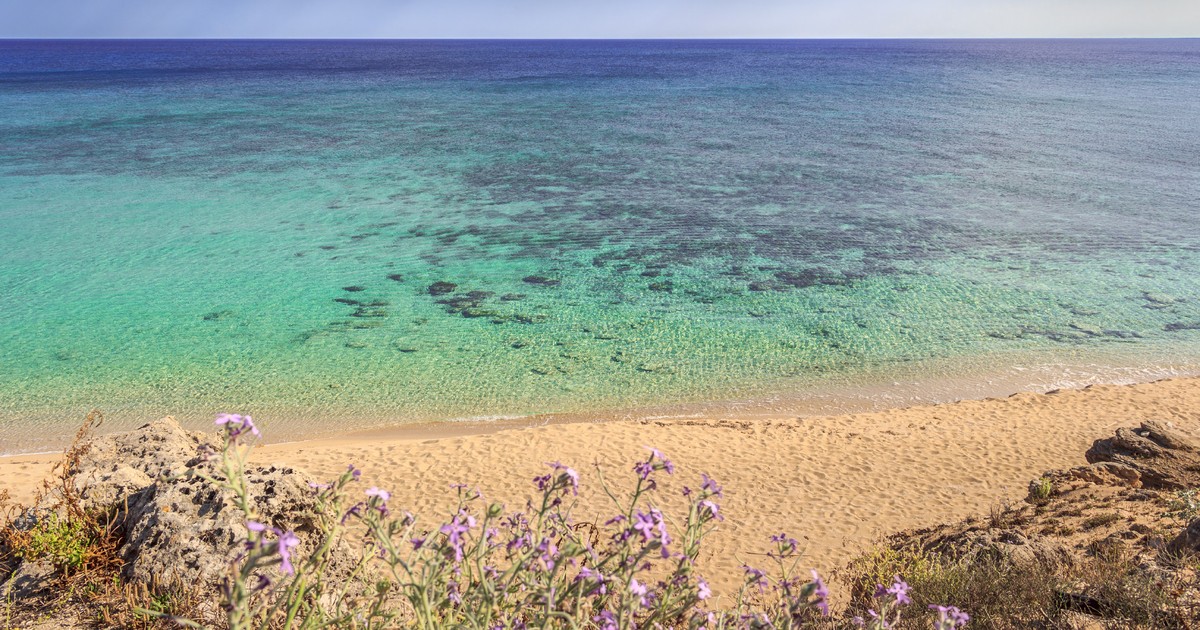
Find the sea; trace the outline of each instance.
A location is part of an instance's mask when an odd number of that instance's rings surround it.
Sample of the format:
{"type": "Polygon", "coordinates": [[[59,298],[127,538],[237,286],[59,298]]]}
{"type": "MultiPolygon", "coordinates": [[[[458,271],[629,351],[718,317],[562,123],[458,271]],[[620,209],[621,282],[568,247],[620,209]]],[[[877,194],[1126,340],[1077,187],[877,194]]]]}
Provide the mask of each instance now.
{"type": "Polygon", "coordinates": [[[414,424],[724,414],[799,416],[1200,373],[1200,39],[1165,40],[403,41],[0,40],[0,454],[60,449],[90,409],[101,409],[108,429],[125,428],[168,414],[202,428],[219,412],[251,413],[276,441],[414,424]]]}

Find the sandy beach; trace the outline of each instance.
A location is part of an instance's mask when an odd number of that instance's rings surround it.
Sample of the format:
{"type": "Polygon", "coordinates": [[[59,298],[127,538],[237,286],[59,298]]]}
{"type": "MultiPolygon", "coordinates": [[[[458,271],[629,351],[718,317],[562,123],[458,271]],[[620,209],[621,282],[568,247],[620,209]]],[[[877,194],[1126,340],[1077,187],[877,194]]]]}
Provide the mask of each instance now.
{"type": "MultiPolygon", "coordinates": [[[[256,462],[293,465],[319,477],[334,477],[352,463],[364,469],[363,488],[374,484],[392,491],[394,505],[411,510],[430,524],[453,507],[452,483],[476,486],[489,499],[520,507],[532,492],[531,478],[545,471],[544,462],[560,461],[579,470],[583,482],[574,515],[584,521],[612,513],[612,503],[599,488],[598,467],[612,486],[623,489],[631,478],[629,467],[653,445],[675,461],[677,471],[653,498],[668,511],[682,507],[680,492],[685,485],[695,486],[702,471],[723,484],[725,521],[708,542],[702,559],[704,570],[722,590],[736,588],[742,563],[763,563],[769,535],[783,531],[803,541],[808,565],[830,572],[883,534],[987,512],[992,507],[1024,497],[1028,481],[1048,469],[1085,464],[1083,453],[1093,441],[1146,419],[1166,420],[1190,432],[1200,426],[1200,378],[1181,378],[1134,385],[1098,385],[1085,388],[839,416],[761,419],[713,418],[678,420],[562,424],[482,433],[437,435],[436,430],[363,434],[334,439],[263,446],[255,452],[256,462]]],[[[55,457],[36,455],[0,459],[0,487],[19,499],[28,497],[55,457]]]]}

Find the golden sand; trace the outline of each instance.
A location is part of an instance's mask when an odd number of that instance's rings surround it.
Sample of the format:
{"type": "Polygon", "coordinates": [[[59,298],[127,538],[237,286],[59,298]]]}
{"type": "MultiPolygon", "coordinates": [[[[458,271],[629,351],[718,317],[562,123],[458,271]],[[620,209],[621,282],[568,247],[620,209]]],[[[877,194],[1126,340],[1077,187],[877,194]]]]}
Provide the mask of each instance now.
{"type": "MultiPolygon", "coordinates": [[[[703,571],[722,591],[736,587],[742,562],[762,565],[770,534],[786,532],[804,542],[807,564],[824,571],[833,570],[882,534],[987,512],[993,506],[1024,497],[1028,482],[1045,470],[1082,465],[1087,447],[1120,426],[1135,426],[1144,419],[1162,419],[1192,432],[1200,427],[1200,378],[1181,378],[1134,385],[1096,385],[1087,388],[838,416],[762,419],[717,418],[560,424],[465,435],[461,426],[447,429],[456,433],[398,431],[260,447],[254,456],[257,462],[293,465],[319,477],[334,477],[352,463],[364,469],[363,487],[376,484],[393,492],[392,506],[411,510],[429,524],[453,508],[453,482],[478,487],[487,498],[520,508],[533,491],[532,478],[546,470],[543,462],[560,461],[580,471],[583,485],[574,512],[577,519],[604,517],[614,511],[611,501],[598,487],[597,465],[614,486],[625,487],[633,462],[648,455],[645,446],[657,447],[676,463],[676,474],[664,480],[654,498],[665,510],[679,512],[683,485],[697,486],[700,472],[708,473],[724,486],[722,506],[726,519],[708,542],[701,559],[703,571]]],[[[55,458],[39,455],[0,458],[0,488],[26,499],[55,458]]]]}

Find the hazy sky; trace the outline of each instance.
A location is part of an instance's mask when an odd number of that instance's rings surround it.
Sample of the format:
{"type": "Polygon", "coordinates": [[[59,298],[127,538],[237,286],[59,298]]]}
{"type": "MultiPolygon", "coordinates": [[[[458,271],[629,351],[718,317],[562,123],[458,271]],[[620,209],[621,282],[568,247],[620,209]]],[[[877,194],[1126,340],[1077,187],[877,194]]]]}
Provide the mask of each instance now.
{"type": "Polygon", "coordinates": [[[0,37],[364,37],[387,38],[449,37],[527,38],[755,37],[803,38],[816,37],[1008,37],[1200,36],[1200,0],[0,0],[0,37]]]}

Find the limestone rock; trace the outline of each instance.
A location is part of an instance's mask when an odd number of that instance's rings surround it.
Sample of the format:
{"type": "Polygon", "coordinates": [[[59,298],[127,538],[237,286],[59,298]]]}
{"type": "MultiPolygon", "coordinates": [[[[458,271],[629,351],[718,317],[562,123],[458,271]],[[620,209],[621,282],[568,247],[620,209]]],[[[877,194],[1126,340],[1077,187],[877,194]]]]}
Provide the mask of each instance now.
{"type": "Polygon", "coordinates": [[[216,442],[213,436],[185,430],[170,416],[141,426],[130,432],[93,437],[78,461],[69,471],[74,485],[84,502],[84,507],[101,509],[126,502],[134,495],[146,489],[159,477],[183,472],[189,463],[193,463],[202,447],[215,448],[216,442]]]}
{"type": "Polygon", "coordinates": [[[971,561],[978,559],[985,559],[1018,565],[1040,564],[1050,568],[1071,565],[1072,557],[1069,547],[1059,542],[1035,536],[1027,536],[1017,530],[985,531],[969,531],[933,539],[926,545],[927,549],[947,554],[951,557],[971,561]]]}
{"type": "Polygon", "coordinates": [[[1125,428],[1117,429],[1114,437],[1096,441],[1086,454],[1086,460],[1092,463],[1109,462],[1120,464],[1136,471],[1145,488],[1172,490],[1195,486],[1200,479],[1200,448],[1195,440],[1179,431],[1168,423],[1156,421],[1146,421],[1137,429],[1125,428]]]}
{"type": "Polygon", "coordinates": [[[1176,553],[1184,552],[1193,553],[1200,553],[1200,517],[1192,521],[1176,538],[1169,543],[1168,549],[1176,553]]]}
{"type": "Polygon", "coordinates": [[[1075,480],[1100,485],[1125,486],[1136,488],[1142,488],[1141,475],[1138,470],[1125,464],[1109,461],[1102,461],[1085,466],[1081,466],[1062,471],[1054,471],[1044,475],[1055,483],[1056,487],[1070,481],[1075,480]]]}
{"type": "Polygon", "coordinates": [[[17,566],[15,570],[0,586],[0,601],[13,601],[39,597],[49,594],[49,591],[56,581],[56,571],[50,563],[45,561],[26,561],[17,566]]]}
{"type": "MultiPolygon", "coordinates": [[[[241,550],[236,545],[247,536],[245,514],[237,507],[232,494],[198,477],[159,480],[131,506],[127,521],[127,541],[123,549],[126,578],[141,583],[216,583],[227,574],[230,564],[241,550]]],[[[303,542],[299,551],[303,555],[314,545],[318,525],[314,492],[304,474],[291,468],[273,466],[254,468],[246,472],[252,503],[264,523],[282,530],[294,530],[303,542]]]]}

